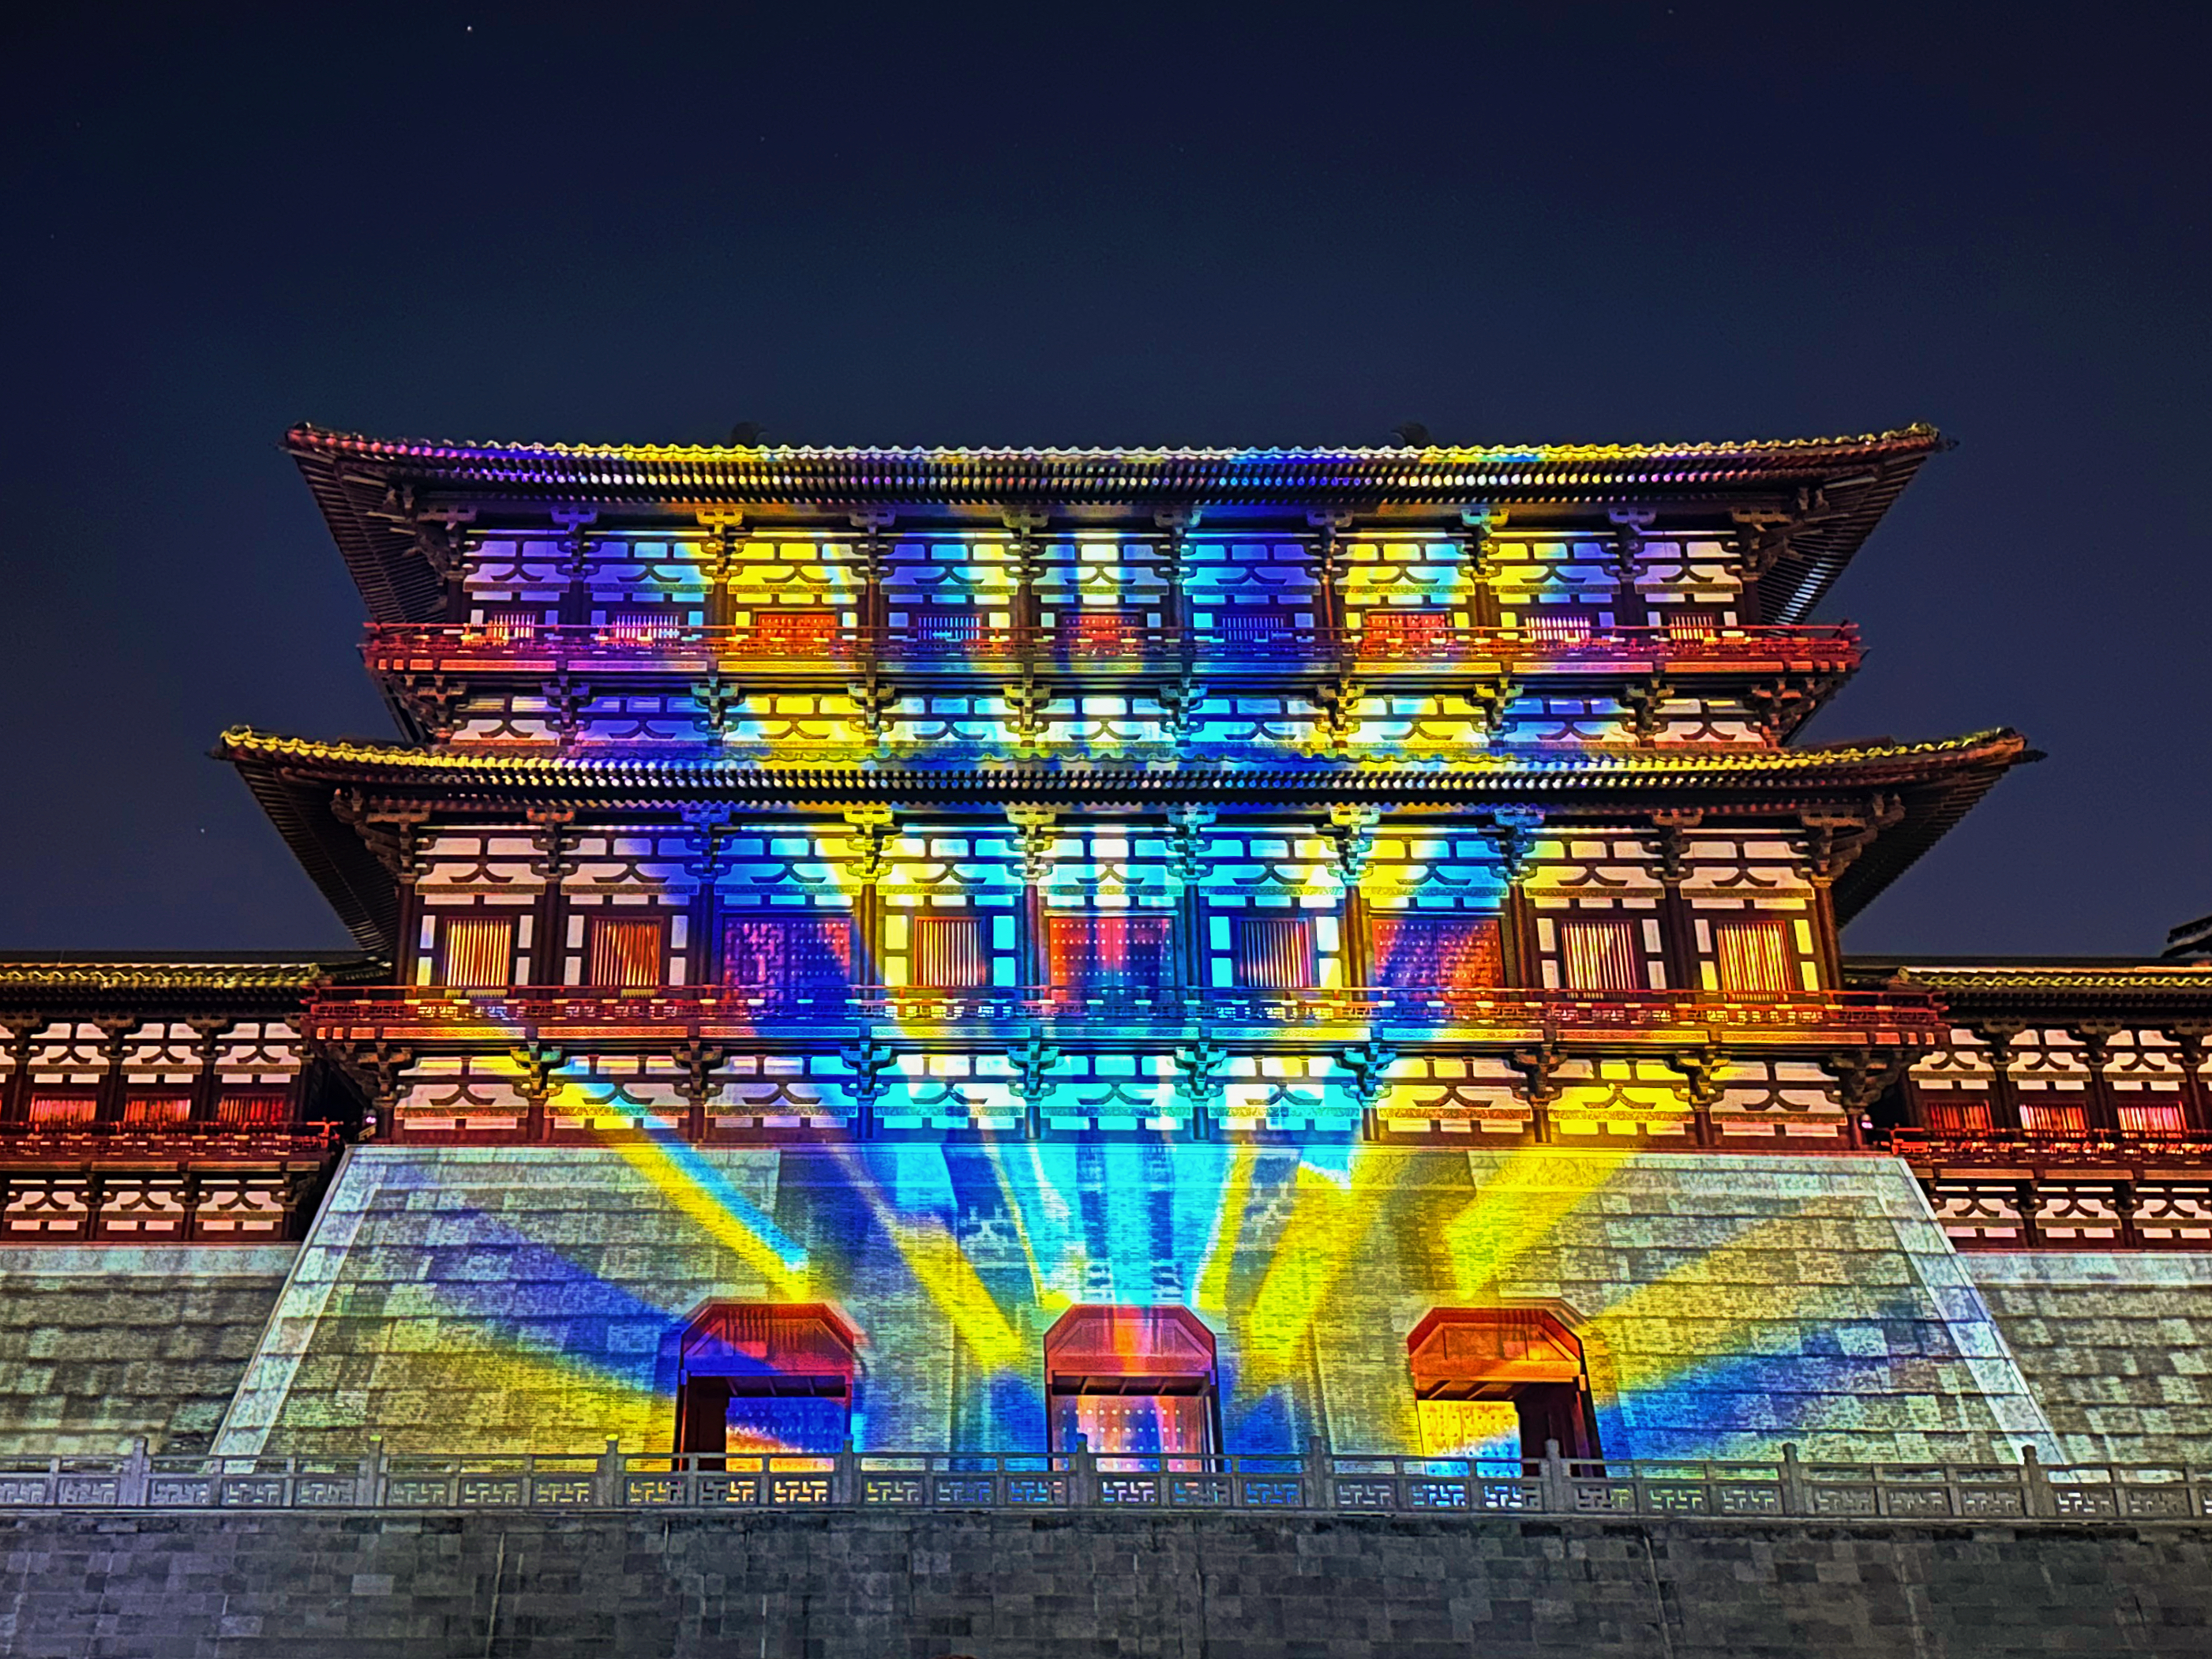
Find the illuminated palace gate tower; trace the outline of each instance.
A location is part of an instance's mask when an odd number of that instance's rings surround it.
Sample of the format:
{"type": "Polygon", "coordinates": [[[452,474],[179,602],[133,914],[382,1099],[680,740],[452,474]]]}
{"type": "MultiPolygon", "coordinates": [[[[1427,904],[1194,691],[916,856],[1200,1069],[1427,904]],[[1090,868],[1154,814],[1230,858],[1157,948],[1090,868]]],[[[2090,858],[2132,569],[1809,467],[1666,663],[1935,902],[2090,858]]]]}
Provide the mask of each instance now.
{"type": "Polygon", "coordinates": [[[362,942],[392,963],[389,985],[322,990],[306,1030],[374,1103],[216,1443],[239,1452],[409,1445],[868,1446],[1267,1450],[1322,1434],[1346,1449],[1769,1452],[1787,1438],[1840,1455],[1981,1455],[2049,1429],[1903,1164],[1860,1152],[1868,1105],[1948,1030],[1924,990],[1844,988],[1837,931],[2025,753],[2016,734],[1808,750],[1789,740],[1858,662],[1853,630],[1804,619],[1938,439],[1925,428],[1854,440],[1668,448],[1127,453],[628,449],[389,444],[303,428],[289,439],[373,614],[366,654],[408,741],[337,744],[232,731],[223,746],[362,942]]]}

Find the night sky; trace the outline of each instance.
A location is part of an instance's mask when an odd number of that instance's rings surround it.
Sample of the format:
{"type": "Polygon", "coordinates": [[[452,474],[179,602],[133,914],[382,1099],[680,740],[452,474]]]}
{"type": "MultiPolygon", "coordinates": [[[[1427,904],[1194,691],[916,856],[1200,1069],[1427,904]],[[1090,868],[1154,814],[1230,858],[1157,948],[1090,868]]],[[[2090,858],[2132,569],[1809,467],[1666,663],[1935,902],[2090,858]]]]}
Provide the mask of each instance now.
{"type": "Polygon", "coordinates": [[[1410,418],[1446,441],[1666,441],[1856,433],[1926,419],[1951,434],[1825,607],[1864,626],[1870,661],[1808,739],[2021,727],[2052,757],[2011,779],[1853,927],[1855,951],[2154,953],[2169,925],[2212,908],[2207,784],[2212,342],[2208,338],[2206,7],[1712,6],[914,8],[605,5],[562,19],[548,9],[201,8],[171,23],[72,8],[4,25],[5,354],[0,947],[331,947],[347,939],[230,769],[204,757],[229,723],[320,736],[391,734],[356,653],[362,607],[277,437],[295,419],[394,436],[718,442],[741,420],[793,444],[1375,444],[1410,418]]]}

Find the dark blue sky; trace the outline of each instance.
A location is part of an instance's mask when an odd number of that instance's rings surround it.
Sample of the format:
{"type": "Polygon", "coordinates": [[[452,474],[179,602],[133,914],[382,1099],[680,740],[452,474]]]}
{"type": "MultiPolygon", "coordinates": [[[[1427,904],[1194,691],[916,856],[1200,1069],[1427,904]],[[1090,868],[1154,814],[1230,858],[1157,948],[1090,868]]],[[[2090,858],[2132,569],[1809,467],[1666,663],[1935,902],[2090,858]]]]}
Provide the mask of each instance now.
{"type": "Polygon", "coordinates": [[[2207,810],[2208,416],[2206,11],[2202,7],[1671,5],[1397,7],[674,8],[212,8],[149,26],[139,9],[64,9],[5,26],[5,398],[0,946],[333,945],[344,936],[210,743],[230,722],[325,736],[389,732],[355,654],[359,605],[276,437],[295,418],[395,435],[714,441],[741,419],[801,443],[1374,443],[1410,417],[1450,441],[1676,440],[1854,432],[1929,419],[1955,436],[1869,544],[1826,609],[1865,626],[1870,663],[1808,738],[2020,726],[2053,757],[2014,777],[1853,928],[1854,950],[2143,952],[2212,902],[2207,810]]]}

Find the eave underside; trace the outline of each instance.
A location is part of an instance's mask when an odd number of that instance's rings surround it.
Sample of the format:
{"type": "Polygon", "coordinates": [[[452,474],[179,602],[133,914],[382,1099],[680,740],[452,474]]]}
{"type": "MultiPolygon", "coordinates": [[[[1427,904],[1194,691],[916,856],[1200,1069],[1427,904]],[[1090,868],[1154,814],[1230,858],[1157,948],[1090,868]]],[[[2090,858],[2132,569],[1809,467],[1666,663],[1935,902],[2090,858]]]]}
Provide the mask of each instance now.
{"type": "Polygon", "coordinates": [[[1629,766],[1507,767],[1476,773],[1350,766],[1267,771],[1194,767],[1170,771],[1010,765],[994,769],[804,769],[556,761],[459,763],[452,757],[397,749],[302,744],[240,732],[225,738],[226,751],[348,927],[368,950],[392,952],[398,907],[395,879],[337,811],[340,797],[406,805],[436,817],[492,819],[538,809],[681,819],[703,805],[799,811],[874,803],[946,811],[1027,805],[1146,811],[1192,805],[1275,812],[1346,805],[1476,817],[1509,809],[1535,809],[1548,823],[1603,823],[1662,809],[1696,808],[1714,822],[1794,822],[1802,814],[1861,811],[1893,817],[1834,884],[1838,920],[1855,915],[1918,857],[2027,751],[2016,733],[1997,732],[1957,743],[1860,756],[1841,751],[1791,754],[1790,766],[1713,765],[1661,771],[1629,766]]]}

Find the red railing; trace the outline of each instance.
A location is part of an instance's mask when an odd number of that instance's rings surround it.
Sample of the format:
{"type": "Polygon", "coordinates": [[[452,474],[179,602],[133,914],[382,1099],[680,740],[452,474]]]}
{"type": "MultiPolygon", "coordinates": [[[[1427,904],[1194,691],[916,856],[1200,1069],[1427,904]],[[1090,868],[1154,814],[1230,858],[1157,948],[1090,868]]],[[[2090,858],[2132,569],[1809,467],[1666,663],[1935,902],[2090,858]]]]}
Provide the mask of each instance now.
{"type": "Polygon", "coordinates": [[[349,988],[320,993],[309,1013],[310,1033],[325,1041],[516,1041],[561,1031],[647,1040],[714,1040],[829,1028],[981,1029],[1017,1033],[1037,1025],[1083,1032],[1232,1030],[1290,1037],[1315,1030],[1377,1029],[1411,1036],[1428,1031],[1471,1042],[1605,1043],[1849,1042],[1852,1045],[1931,1047],[1948,1028],[1933,997],[1910,992],[1771,994],[1664,992],[1589,994],[1534,989],[1426,988],[1293,990],[1094,991],[1048,986],[963,993],[884,986],[796,990],[705,987],[614,990],[521,987],[505,991],[465,991],[431,988],[349,988]]]}
{"type": "Polygon", "coordinates": [[[2014,1167],[2067,1166],[2070,1168],[2144,1165],[2212,1165],[2212,1134],[2191,1131],[2175,1132],[2048,1133],[1989,1130],[1952,1132],[1901,1127],[1888,1133],[1892,1151],[1917,1163],[2014,1167]]]}
{"type": "Polygon", "coordinates": [[[372,624],[363,653],[372,672],[698,675],[726,667],[817,674],[868,660],[920,670],[957,670],[1001,664],[1122,666],[1184,662],[1269,666],[1357,665],[1363,672],[1453,668],[1515,672],[1644,672],[1662,668],[1767,673],[1847,672],[1860,661],[1856,629],[1850,624],[1764,627],[1664,626],[1571,632],[1491,629],[1218,630],[1136,628],[1102,630],[976,627],[950,635],[923,629],[656,625],[557,626],[495,623],[480,624],[372,624]]]}
{"type": "Polygon", "coordinates": [[[121,1123],[72,1124],[66,1127],[22,1123],[0,1125],[0,1165],[70,1162],[177,1164],[318,1161],[333,1153],[338,1144],[338,1126],[326,1121],[294,1125],[247,1126],[203,1123],[153,1126],[121,1123]]]}

